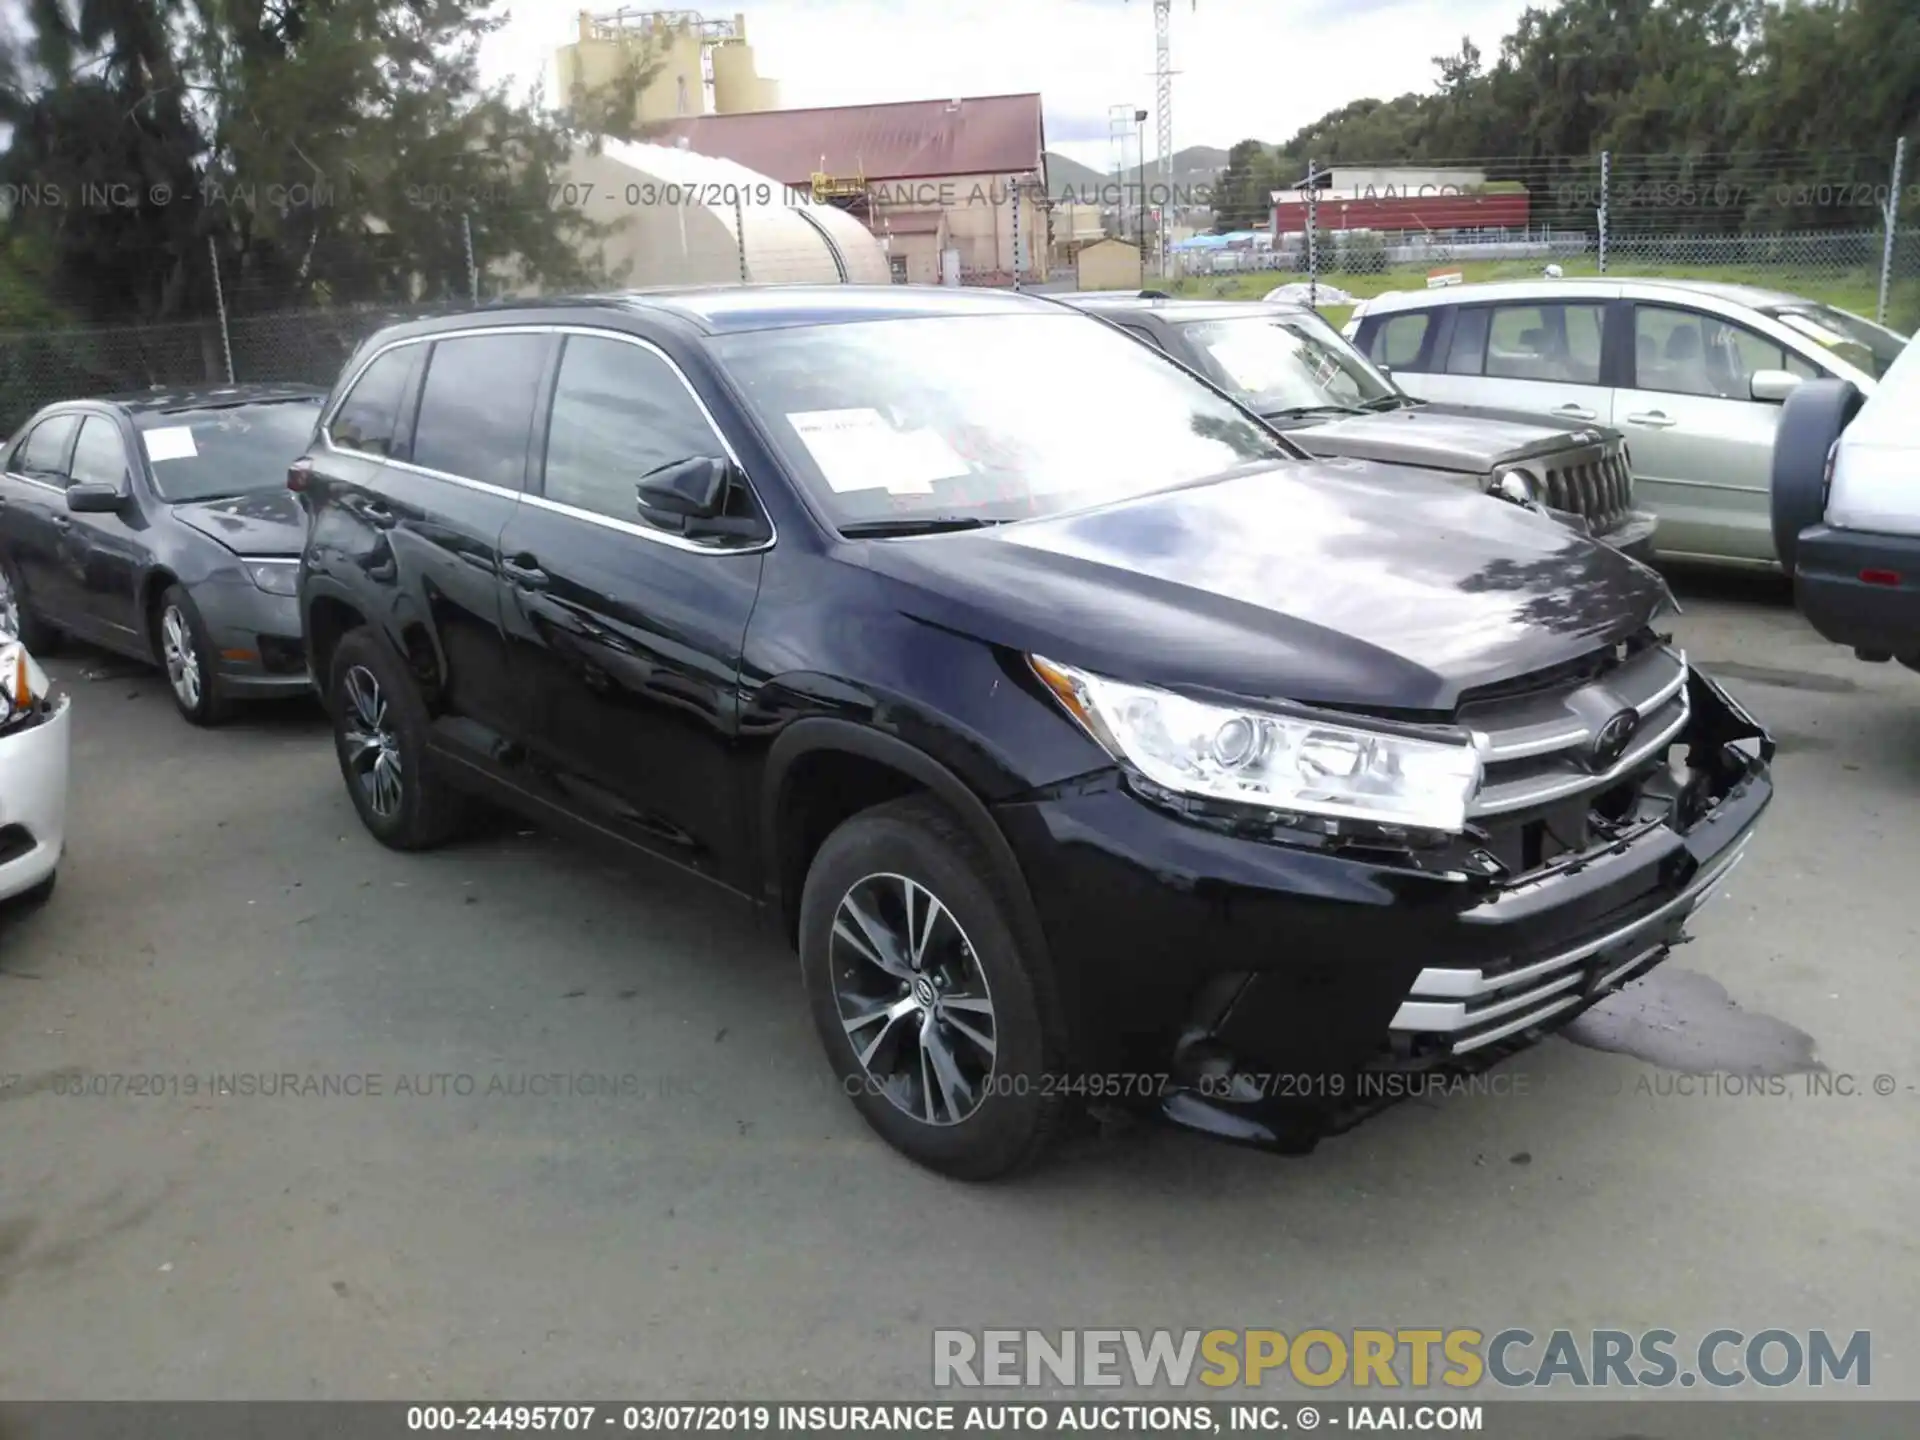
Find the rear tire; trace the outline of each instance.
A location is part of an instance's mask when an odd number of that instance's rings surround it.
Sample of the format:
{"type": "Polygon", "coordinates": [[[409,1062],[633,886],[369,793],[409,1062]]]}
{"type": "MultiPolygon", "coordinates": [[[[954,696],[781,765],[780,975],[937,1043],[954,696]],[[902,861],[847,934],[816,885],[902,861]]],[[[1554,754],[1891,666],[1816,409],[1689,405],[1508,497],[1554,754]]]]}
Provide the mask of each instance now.
{"type": "Polygon", "coordinates": [[[24,586],[13,561],[0,554],[0,635],[10,631],[27,650],[36,656],[49,655],[57,649],[62,634],[57,628],[31,611],[24,586]]]}
{"type": "Polygon", "coordinates": [[[329,670],[326,699],[343,778],[362,823],[384,846],[403,851],[429,849],[448,841],[464,827],[467,801],[436,773],[427,745],[430,717],[411,675],[372,631],[362,628],[349,632],[336,646],[329,670]]]}
{"type": "Polygon", "coordinates": [[[1803,381],[1784,401],[1775,439],[1771,475],[1772,530],[1777,557],[1790,579],[1794,575],[1800,533],[1823,520],[1826,504],[1826,465],[1830,449],[1865,401],[1859,390],[1846,380],[1827,379],[1803,381]]]}
{"type": "Polygon", "coordinates": [[[871,1128],[909,1159],[941,1173],[973,1182],[1003,1177],[1041,1160],[1061,1133],[1072,1108],[1063,1085],[1064,1029],[1045,958],[1026,953],[982,847],[950,812],[929,797],[913,797],[876,807],[847,820],[828,837],[813,860],[803,888],[799,931],[802,973],[814,1022],[840,1084],[871,1128]]]}

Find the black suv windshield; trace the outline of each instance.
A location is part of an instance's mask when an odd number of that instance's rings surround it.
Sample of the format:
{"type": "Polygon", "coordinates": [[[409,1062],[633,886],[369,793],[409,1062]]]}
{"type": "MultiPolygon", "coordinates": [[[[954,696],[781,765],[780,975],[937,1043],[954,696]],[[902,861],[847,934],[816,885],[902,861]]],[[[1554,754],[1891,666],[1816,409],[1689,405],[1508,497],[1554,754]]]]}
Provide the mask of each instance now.
{"type": "Polygon", "coordinates": [[[288,465],[302,453],[310,441],[321,406],[319,397],[175,411],[141,416],[137,423],[160,497],[175,504],[236,496],[285,485],[288,465]]]}
{"type": "Polygon", "coordinates": [[[1835,353],[1836,357],[1880,379],[1906,346],[1906,339],[1894,331],[1847,311],[1822,303],[1804,301],[1771,308],[1762,312],[1835,353]]]}
{"type": "Polygon", "coordinates": [[[1176,485],[1254,462],[1291,458],[1295,453],[1234,405],[1152,351],[1100,322],[1082,316],[997,314],[875,321],[758,331],[720,337],[713,346],[788,463],[838,526],[880,520],[1016,519],[1086,507],[1176,485]]]}
{"type": "Polygon", "coordinates": [[[1397,389],[1318,316],[1283,311],[1272,315],[1185,322],[1179,327],[1219,383],[1245,399],[1249,406],[1266,416],[1328,408],[1358,408],[1397,395],[1397,389]]]}

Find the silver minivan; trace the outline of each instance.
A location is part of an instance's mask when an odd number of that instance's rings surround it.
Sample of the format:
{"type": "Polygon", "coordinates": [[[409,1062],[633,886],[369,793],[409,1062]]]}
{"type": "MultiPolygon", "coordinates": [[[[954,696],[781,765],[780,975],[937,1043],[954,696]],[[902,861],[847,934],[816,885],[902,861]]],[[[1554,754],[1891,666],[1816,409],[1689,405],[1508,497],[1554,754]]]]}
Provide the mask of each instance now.
{"type": "Polygon", "coordinates": [[[1906,343],[1898,333],[1828,304],[1751,287],[1684,280],[1545,279],[1463,285],[1377,296],[1356,308],[1345,333],[1410,393],[1436,402],[1499,407],[1609,425],[1626,434],[1638,498],[1659,517],[1654,548],[1663,557],[1776,568],[1769,491],[1773,439],[1782,400],[1806,378],[1847,379],[1868,395],[1906,343]]]}

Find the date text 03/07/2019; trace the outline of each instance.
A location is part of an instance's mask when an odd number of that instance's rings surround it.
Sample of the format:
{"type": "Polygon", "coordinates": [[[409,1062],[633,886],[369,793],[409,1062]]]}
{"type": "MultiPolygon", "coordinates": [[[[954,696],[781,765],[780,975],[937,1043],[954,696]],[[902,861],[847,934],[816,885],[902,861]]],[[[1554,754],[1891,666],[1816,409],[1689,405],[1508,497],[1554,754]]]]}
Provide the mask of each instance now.
{"type": "Polygon", "coordinates": [[[1484,1407],[1473,1404],[1404,1404],[1321,1406],[1256,1403],[1104,1402],[1053,1401],[1044,1403],[932,1402],[886,1403],[716,1404],[625,1403],[566,1405],[425,1405],[407,1407],[406,1421],[409,1432],[528,1431],[749,1434],[816,1434],[883,1433],[907,1437],[952,1432],[1052,1434],[1066,1432],[1146,1434],[1311,1432],[1325,1425],[1355,1430],[1478,1432],[1484,1428],[1484,1407]]]}

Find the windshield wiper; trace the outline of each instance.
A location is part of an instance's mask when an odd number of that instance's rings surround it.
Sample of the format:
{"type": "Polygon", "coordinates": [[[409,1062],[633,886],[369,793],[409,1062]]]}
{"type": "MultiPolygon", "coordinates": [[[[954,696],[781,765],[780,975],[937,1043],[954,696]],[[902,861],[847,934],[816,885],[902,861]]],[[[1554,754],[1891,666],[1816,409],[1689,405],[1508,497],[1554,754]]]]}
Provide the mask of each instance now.
{"type": "Polygon", "coordinates": [[[1321,414],[1340,414],[1357,415],[1370,413],[1361,407],[1335,403],[1318,404],[1286,407],[1262,412],[1264,418],[1273,419],[1295,418],[1321,414]]]}
{"type": "Polygon", "coordinates": [[[1422,406],[1426,402],[1410,395],[1394,393],[1363,402],[1363,408],[1369,411],[1381,411],[1422,406]]]}
{"type": "Polygon", "coordinates": [[[847,538],[884,538],[953,532],[984,528],[1006,523],[1005,519],[971,516],[930,516],[913,518],[906,517],[852,522],[839,527],[840,533],[847,538]]]}

